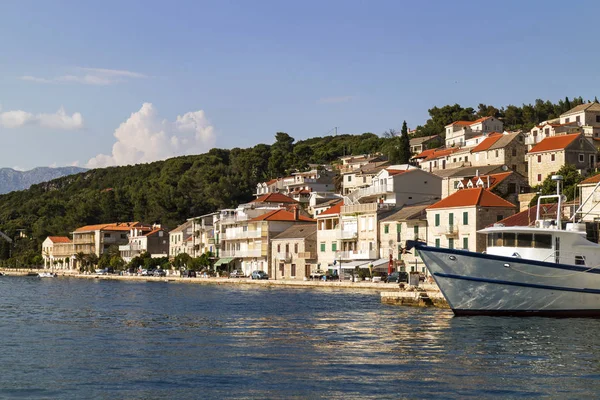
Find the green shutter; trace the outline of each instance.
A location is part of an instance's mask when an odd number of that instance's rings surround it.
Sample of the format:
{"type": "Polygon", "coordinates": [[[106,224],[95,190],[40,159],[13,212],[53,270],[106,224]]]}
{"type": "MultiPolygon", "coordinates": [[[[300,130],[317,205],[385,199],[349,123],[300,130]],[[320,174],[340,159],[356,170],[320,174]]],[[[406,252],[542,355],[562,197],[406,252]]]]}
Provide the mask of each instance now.
{"type": "Polygon", "coordinates": [[[464,237],[463,240],[463,249],[466,249],[464,250],[468,249],[468,237],[464,237]]]}
{"type": "Polygon", "coordinates": [[[387,234],[389,233],[389,224],[385,224],[384,227],[384,233],[387,234]]]}
{"type": "Polygon", "coordinates": [[[419,226],[417,225],[414,226],[414,231],[415,239],[418,238],[419,228],[419,226]]]}
{"type": "Polygon", "coordinates": [[[435,214],[435,227],[440,226],[440,214],[435,214]]]}
{"type": "Polygon", "coordinates": [[[435,240],[435,247],[439,248],[440,246],[440,240],[441,239],[437,238],[435,240]]]}
{"type": "Polygon", "coordinates": [[[468,225],[468,212],[463,212],[463,225],[468,225]]]}
{"type": "Polygon", "coordinates": [[[453,238],[449,238],[448,241],[448,248],[450,249],[454,249],[454,240],[453,238]]]}
{"type": "Polygon", "coordinates": [[[325,252],[326,250],[326,245],[325,243],[321,243],[320,246],[320,250],[321,252],[325,252]]]}
{"type": "Polygon", "coordinates": [[[332,250],[333,252],[337,251],[337,242],[332,242],[332,250]]]}
{"type": "Polygon", "coordinates": [[[451,213],[449,215],[449,225],[452,226],[454,225],[454,215],[455,214],[451,213]]]}
{"type": "Polygon", "coordinates": [[[401,223],[397,223],[397,233],[401,233],[401,225],[402,227],[401,223]]]}

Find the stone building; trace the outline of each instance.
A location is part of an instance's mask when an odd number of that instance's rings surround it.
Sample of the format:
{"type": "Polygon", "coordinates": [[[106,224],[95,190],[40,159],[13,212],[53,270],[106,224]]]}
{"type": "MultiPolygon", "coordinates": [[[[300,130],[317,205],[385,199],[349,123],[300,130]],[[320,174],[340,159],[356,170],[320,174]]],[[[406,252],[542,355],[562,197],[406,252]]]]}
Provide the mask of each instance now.
{"type": "Polygon", "coordinates": [[[525,156],[527,149],[524,143],[524,136],[520,133],[496,133],[489,136],[471,150],[471,156],[470,158],[472,166],[498,165],[506,165],[513,171],[517,172],[525,176],[527,175],[527,164],[525,161],[525,156]]]}
{"type": "Polygon", "coordinates": [[[275,274],[269,278],[273,279],[289,279],[302,280],[309,277],[311,273],[317,269],[317,223],[304,223],[292,226],[273,238],[271,242],[272,260],[276,267],[271,271],[275,274]]]}

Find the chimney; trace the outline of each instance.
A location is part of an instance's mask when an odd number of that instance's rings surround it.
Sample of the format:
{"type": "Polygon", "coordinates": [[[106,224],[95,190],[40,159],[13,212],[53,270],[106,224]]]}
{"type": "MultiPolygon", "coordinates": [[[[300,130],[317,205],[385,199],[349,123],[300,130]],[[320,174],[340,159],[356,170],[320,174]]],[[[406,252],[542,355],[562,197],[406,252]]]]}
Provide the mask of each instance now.
{"type": "Polygon", "coordinates": [[[294,219],[296,222],[299,218],[299,212],[298,205],[294,205],[293,208],[292,212],[293,211],[294,219]]]}

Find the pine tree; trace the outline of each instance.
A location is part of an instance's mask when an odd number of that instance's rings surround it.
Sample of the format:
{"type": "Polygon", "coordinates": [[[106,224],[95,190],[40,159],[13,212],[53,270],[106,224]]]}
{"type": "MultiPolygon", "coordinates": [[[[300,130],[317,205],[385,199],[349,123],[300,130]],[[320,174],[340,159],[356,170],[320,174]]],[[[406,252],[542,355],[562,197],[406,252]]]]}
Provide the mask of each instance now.
{"type": "Polygon", "coordinates": [[[404,121],[402,127],[399,143],[399,153],[398,162],[401,164],[408,164],[411,158],[410,141],[408,134],[408,130],[406,121],[404,121]]]}

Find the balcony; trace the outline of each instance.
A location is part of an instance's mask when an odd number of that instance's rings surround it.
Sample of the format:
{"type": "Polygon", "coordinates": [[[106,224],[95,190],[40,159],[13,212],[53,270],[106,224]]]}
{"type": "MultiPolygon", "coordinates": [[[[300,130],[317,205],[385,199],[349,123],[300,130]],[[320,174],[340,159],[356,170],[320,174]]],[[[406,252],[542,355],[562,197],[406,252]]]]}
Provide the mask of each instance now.
{"type": "Polygon", "coordinates": [[[250,219],[248,216],[229,216],[231,217],[227,217],[221,218],[219,222],[223,225],[230,225],[247,221],[250,219]]]}
{"type": "Polygon", "coordinates": [[[354,231],[347,231],[343,230],[339,231],[339,229],[336,236],[336,239],[341,240],[357,240],[358,236],[358,233],[354,231]]]}
{"type": "Polygon", "coordinates": [[[223,250],[221,253],[221,257],[241,258],[262,257],[263,255],[261,250],[259,249],[253,249],[251,250],[223,250]]]}
{"type": "Polygon", "coordinates": [[[534,145],[538,143],[541,139],[538,140],[539,136],[529,136],[525,137],[525,145],[534,145]]]}
{"type": "Polygon", "coordinates": [[[255,231],[245,231],[227,230],[222,236],[222,240],[232,240],[249,239],[260,238],[261,236],[261,231],[253,230],[255,231]]]}
{"type": "Polygon", "coordinates": [[[378,204],[376,203],[368,203],[366,204],[345,205],[341,207],[341,213],[344,214],[359,213],[363,213],[376,212],[378,208],[378,204]]]}
{"type": "Polygon", "coordinates": [[[310,252],[299,252],[297,256],[298,259],[315,259],[317,258],[316,253],[310,252]]]}
{"type": "Polygon", "coordinates": [[[368,198],[375,197],[389,193],[394,193],[394,186],[392,182],[387,184],[377,184],[364,188],[356,190],[351,192],[348,196],[352,202],[357,201],[360,199],[364,199],[368,198]]]}
{"type": "Polygon", "coordinates": [[[377,250],[357,250],[355,251],[344,251],[340,252],[340,256],[342,260],[359,260],[374,259],[379,258],[377,250]]]}
{"type": "Polygon", "coordinates": [[[433,230],[434,234],[438,235],[451,236],[457,236],[458,234],[458,226],[456,225],[448,225],[446,226],[438,226],[433,228],[433,230]]]}
{"type": "Polygon", "coordinates": [[[281,253],[277,253],[277,259],[284,262],[288,262],[291,261],[292,256],[291,253],[287,252],[283,252],[281,253]]]}

